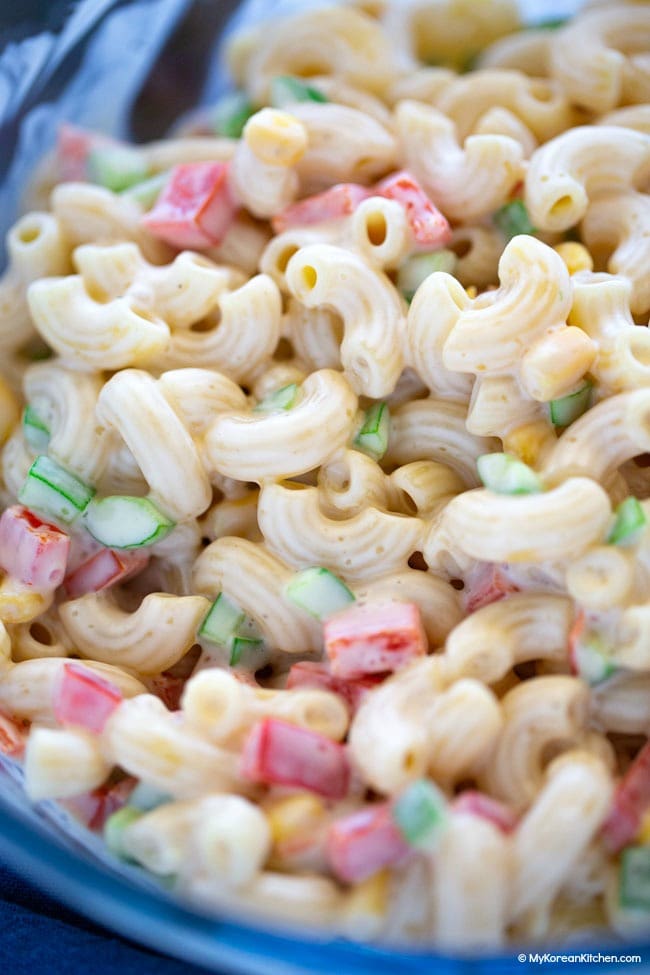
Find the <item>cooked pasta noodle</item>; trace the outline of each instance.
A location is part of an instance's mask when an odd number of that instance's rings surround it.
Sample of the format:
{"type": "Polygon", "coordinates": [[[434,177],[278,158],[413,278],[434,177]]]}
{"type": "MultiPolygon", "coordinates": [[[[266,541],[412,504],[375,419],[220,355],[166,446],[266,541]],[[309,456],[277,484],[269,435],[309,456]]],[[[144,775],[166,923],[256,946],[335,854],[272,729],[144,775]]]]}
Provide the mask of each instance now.
{"type": "Polygon", "coordinates": [[[134,147],[66,124],[26,191],[27,211],[7,234],[8,264],[0,283],[0,757],[22,763],[28,800],[61,799],[69,813],[104,834],[110,851],[148,871],[205,914],[231,912],[337,936],[461,952],[495,952],[507,944],[581,939],[606,925],[625,936],[648,930],[650,841],[650,125],[647,4],[593,2],[569,23],[521,31],[512,0],[353,0],[315,5],[284,18],[273,4],[255,26],[229,35],[224,55],[238,90],[176,122],[170,137],[134,147]]]}

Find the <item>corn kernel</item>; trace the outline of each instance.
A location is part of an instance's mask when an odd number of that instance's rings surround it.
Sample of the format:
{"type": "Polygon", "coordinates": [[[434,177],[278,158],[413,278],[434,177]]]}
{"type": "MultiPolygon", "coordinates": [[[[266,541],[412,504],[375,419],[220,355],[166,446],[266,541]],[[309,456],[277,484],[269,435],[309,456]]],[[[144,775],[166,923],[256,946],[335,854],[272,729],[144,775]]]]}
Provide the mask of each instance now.
{"type": "Polygon", "coordinates": [[[17,624],[31,621],[48,609],[53,600],[53,592],[44,593],[22,584],[6,575],[0,584],[0,621],[7,624],[17,624]]]}
{"type": "Polygon", "coordinates": [[[4,379],[0,378],[0,445],[5,443],[20,418],[20,410],[16,396],[4,379]]]}
{"type": "Polygon", "coordinates": [[[636,838],[637,843],[644,845],[650,845],[650,810],[643,816],[640,828],[636,838]]]}
{"type": "Polygon", "coordinates": [[[478,291],[477,287],[475,285],[471,285],[465,288],[467,294],[470,299],[473,299],[477,297],[478,291]]]}
{"type": "Polygon", "coordinates": [[[278,800],[266,808],[266,812],[272,839],[274,844],[280,844],[290,839],[298,833],[311,831],[317,820],[323,815],[325,807],[323,803],[318,797],[306,794],[301,794],[278,800]]]}
{"type": "Polygon", "coordinates": [[[267,164],[288,167],[299,161],[306,151],[308,140],[307,130],[303,124],[289,113],[270,108],[264,108],[249,119],[243,130],[243,137],[248,147],[259,160],[267,164]]]}
{"type": "Polygon", "coordinates": [[[537,465],[545,449],[556,440],[553,432],[545,421],[540,420],[525,424],[509,432],[504,439],[504,451],[513,454],[525,463],[533,467],[537,465]]]}
{"type": "Polygon", "coordinates": [[[529,395],[543,403],[566,395],[571,392],[584,376],[592,364],[596,354],[596,346],[586,333],[576,326],[569,326],[545,336],[532,345],[525,354],[522,361],[520,375],[522,385],[529,395]]]}
{"type": "Polygon", "coordinates": [[[562,259],[566,265],[570,275],[583,270],[593,270],[593,260],[589,252],[585,246],[580,243],[572,241],[566,241],[555,246],[554,249],[562,259]]]}
{"type": "Polygon", "coordinates": [[[390,874],[388,870],[381,870],[370,878],[354,886],[350,891],[347,897],[343,914],[345,930],[358,938],[371,938],[379,935],[386,915],[388,904],[390,874]]]}

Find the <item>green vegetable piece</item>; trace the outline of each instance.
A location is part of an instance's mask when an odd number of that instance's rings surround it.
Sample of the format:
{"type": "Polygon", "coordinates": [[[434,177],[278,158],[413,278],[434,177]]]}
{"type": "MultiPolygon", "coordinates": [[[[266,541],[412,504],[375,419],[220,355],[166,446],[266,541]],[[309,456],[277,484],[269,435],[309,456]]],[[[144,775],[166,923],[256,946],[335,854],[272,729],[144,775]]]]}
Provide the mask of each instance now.
{"type": "Polygon", "coordinates": [[[630,496],[618,505],[615,513],[616,519],[607,539],[608,544],[621,544],[635,541],[638,534],[647,522],[647,518],[639,501],[634,497],[630,496]]]}
{"type": "Polygon", "coordinates": [[[608,655],[603,645],[597,638],[593,637],[583,644],[579,644],[575,650],[575,663],[578,676],[591,686],[602,683],[614,674],[617,668],[608,655]]]}
{"type": "Polygon", "coordinates": [[[531,222],[525,204],[520,198],[504,205],[495,212],[493,219],[495,224],[505,237],[509,240],[518,235],[523,234],[533,235],[536,231],[531,222]]]}
{"type": "Polygon", "coordinates": [[[308,101],[325,103],[330,100],[318,90],[297,78],[289,76],[276,76],[271,83],[271,106],[278,108],[283,108],[291,104],[308,101]]]}
{"type": "Polygon", "coordinates": [[[255,107],[245,93],[237,91],[226,95],[216,104],[212,118],[213,130],[219,135],[236,139],[241,137],[243,129],[247,121],[255,111],[255,107]]]}
{"type": "Polygon", "coordinates": [[[136,862],[127,852],[124,847],[124,833],[127,828],[143,816],[143,812],[128,805],[109,816],[105,823],[103,832],[104,840],[108,849],[118,858],[127,862],[136,862]]]}
{"type": "Polygon", "coordinates": [[[428,845],[438,837],[447,820],[446,800],[442,792],[432,783],[424,778],[410,784],[395,801],[392,808],[392,816],[404,839],[413,846],[428,845]]]}
{"type": "Polygon", "coordinates": [[[153,207],[162,191],[169,179],[169,172],[161,172],[149,178],[134,184],[128,188],[122,191],[122,195],[139,203],[146,211],[153,207]]]}
{"type": "Polygon", "coordinates": [[[321,620],[326,618],[355,601],[355,597],[342,580],[324,567],[311,567],[296,573],[286,586],[286,594],[289,599],[312,616],[321,620]]]}
{"type": "Polygon", "coordinates": [[[145,497],[122,496],[118,495],[105,497],[92,502],[85,513],[86,528],[95,539],[110,548],[125,549],[137,548],[150,545],[166,537],[175,526],[174,522],[164,515],[151,500],[145,497]]]}
{"type": "Polygon", "coordinates": [[[199,635],[216,644],[229,646],[236,634],[238,629],[245,620],[245,613],[221,592],[217,596],[199,630],[199,635]]]}
{"type": "Polygon", "coordinates": [[[233,666],[239,662],[243,654],[248,651],[257,652],[262,651],[265,642],[261,639],[251,638],[239,635],[236,635],[232,640],[230,658],[230,665],[233,666]]]}
{"type": "Polygon", "coordinates": [[[50,440],[50,431],[43,419],[38,414],[34,407],[29,404],[24,409],[22,418],[23,432],[25,439],[30,447],[34,450],[40,453],[46,451],[50,440]]]}
{"type": "Polygon", "coordinates": [[[364,422],[354,440],[354,446],[376,461],[380,460],[387,450],[390,431],[390,411],[387,403],[380,402],[375,404],[366,411],[364,422]]]}
{"type": "Polygon", "coordinates": [[[80,480],[46,455],[40,455],[35,460],[19,493],[19,501],[30,509],[68,524],[72,523],[88,506],[95,493],[94,489],[80,480]]]}
{"type": "Polygon", "coordinates": [[[397,276],[397,286],[407,301],[411,302],[417,290],[424,280],[431,274],[438,271],[454,274],[457,266],[457,257],[451,250],[441,249],[432,252],[417,254],[410,257],[400,266],[397,276]]]}
{"type": "Polygon", "coordinates": [[[257,403],[253,410],[254,413],[271,413],[289,410],[295,405],[298,394],[299,385],[295,383],[291,383],[270,393],[257,403]]]}
{"type": "Polygon", "coordinates": [[[575,393],[550,401],[549,405],[551,422],[558,427],[565,427],[571,424],[590,408],[592,386],[591,382],[585,382],[575,393]]]}
{"type": "Polygon", "coordinates": [[[145,782],[140,781],[129,796],[128,803],[128,807],[144,812],[150,811],[166,803],[173,801],[173,797],[165,793],[145,782]]]}
{"type": "Polygon", "coordinates": [[[480,456],[477,461],[478,473],[485,487],[496,493],[510,495],[515,495],[537,493],[543,491],[543,485],[538,475],[527,465],[512,455],[505,453],[494,453],[480,456]]]}
{"type": "Polygon", "coordinates": [[[540,30],[556,30],[562,28],[569,22],[570,18],[568,17],[558,17],[556,18],[552,18],[546,19],[531,25],[531,29],[540,30]]]}
{"type": "Polygon", "coordinates": [[[149,174],[148,168],[139,150],[132,146],[112,145],[103,145],[92,149],[88,156],[87,166],[90,180],[103,186],[115,192],[120,192],[144,180],[149,174]]]}
{"type": "Polygon", "coordinates": [[[650,913],[650,846],[630,846],[623,850],[619,870],[619,903],[621,907],[644,911],[650,913]]]}

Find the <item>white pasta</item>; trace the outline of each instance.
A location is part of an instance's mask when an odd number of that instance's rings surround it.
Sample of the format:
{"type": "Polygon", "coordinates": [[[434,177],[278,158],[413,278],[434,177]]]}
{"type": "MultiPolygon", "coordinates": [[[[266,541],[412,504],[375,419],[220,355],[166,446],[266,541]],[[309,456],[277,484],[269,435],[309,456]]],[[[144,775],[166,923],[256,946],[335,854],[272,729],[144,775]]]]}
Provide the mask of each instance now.
{"type": "Polygon", "coordinates": [[[395,386],[403,365],[399,350],[403,321],[402,307],[399,296],[388,280],[379,276],[360,258],[342,249],[326,245],[315,245],[302,248],[289,262],[286,273],[287,283],[292,294],[308,307],[324,305],[336,311],[343,320],[344,333],[341,345],[341,359],[345,374],[355,392],[369,396],[380,397],[390,393],[395,386]]]}
{"type": "Polygon", "coordinates": [[[442,112],[414,101],[405,100],[397,105],[396,122],[402,151],[409,166],[444,212],[452,219],[471,223],[495,210],[506,201],[510,192],[523,175],[523,152],[520,144],[510,137],[495,135],[473,135],[468,137],[461,148],[454,125],[442,112]]]}
{"type": "Polygon", "coordinates": [[[650,136],[628,129],[604,126],[596,127],[583,126],[569,130],[553,139],[533,154],[526,176],[526,202],[535,225],[542,230],[561,231],[577,223],[584,217],[591,199],[600,192],[622,191],[642,187],[650,175],[650,136]]]}
{"type": "Polygon", "coordinates": [[[236,89],[178,119],[168,137],[136,147],[66,120],[22,197],[23,214],[7,235],[7,266],[0,288],[0,764],[22,763],[27,801],[62,800],[65,811],[104,836],[109,853],[154,875],[191,909],[302,933],[478,956],[523,946],[644,935],[648,929],[650,668],[650,11],[643,2],[591,0],[572,21],[521,30],[515,0],[328,0],[314,4],[257,4],[257,22],[226,34],[223,53],[236,89]]]}

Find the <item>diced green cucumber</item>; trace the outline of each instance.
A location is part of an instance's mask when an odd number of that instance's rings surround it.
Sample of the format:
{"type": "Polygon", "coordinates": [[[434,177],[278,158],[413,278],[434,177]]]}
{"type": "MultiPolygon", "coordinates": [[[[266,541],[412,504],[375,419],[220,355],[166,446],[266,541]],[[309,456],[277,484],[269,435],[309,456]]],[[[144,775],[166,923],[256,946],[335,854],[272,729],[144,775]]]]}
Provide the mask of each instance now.
{"type": "Polygon", "coordinates": [[[260,652],[264,647],[264,640],[257,638],[251,638],[239,635],[235,635],[232,640],[230,658],[230,665],[233,666],[240,662],[242,655],[247,652],[260,652]]]}
{"type": "Polygon", "coordinates": [[[533,23],[531,24],[529,29],[542,30],[551,30],[551,31],[560,29],[568,23],[570,19],[569,17],[559,17],[555,18],[551,18],[533,23]]]}
{"type": "Polygon", "coordinates": [[[90,487],[46,455],[40,455],[35,460],[19,493],[19,499],[22,504],[38,513],[47,515],[68,524],[72,523],[88,506],[95,493],[94,488],[90,487]]]}
{"type": "Polygon", "coordinates": [[[128,862],[134,862],[132,857],[126,851],[123,844],[124,831],[143,815],[142,810],[126,805],[108,817],[104,825],[103,834],[107,848],[117,857],[128,862]]]}
{"type": "Polygon", "coordinates": [[[646,911],[650,916],[650,846],[630,846],[622,851],[619,872],[619,903],[621,907],[646,911]]]}
{"type": "Polygon", "coordinates": [[[543,485],[538,475],[527,465],[514,456],[506,453],[494,453],[480,456],[477,460],[477,467],[479,475],[486,488],[500,494],[514,495],[536,493],[543,491],[543,485]]]}
{"type": "Polygon", "coordinates": [[[23,432],[27,444],[34,450],[40,452],[46,451],[50,440],[50,431],[43,419],[38,414],[34,407],[29,404],[24,409],[22,418],[23,432]]]}
{"type": "Polygon", "coordinates": [[[255,111],[255,107],[245,93],[240,91],[236,91],[223,96],[215,106],[212,116],[212,124],[216,134],[230,138],[240,138],[244,127],[247,121],[255,111]]]}
{"type": "Polygon", "coordinates": [[[150,172],[141,152],[133,146],[121,145],[103,145],[96,147],[90,151],[87,162],[88,174],[91,181],[99,184],[114,192],[120,192],[147,178],[150,172]]]}
{"type": "Polygon", "coordinates": [[[291,601],[317,619],[325,619],[355,601],[355,597],[342,580],[326,568],[317,566],[301,570],[294,575],[286,586],[286,594],[291,601]]]}
{"type": "Polygon", "coordinates": [[[518,235],[523,234],[533,235],[536,231],[530,220],[527,209],[522,199],[516,199],[504,205],[495,212],[493,219],[495,224],[505,237],[509,240],[518,235]]]}
{"type": "Polygon", "coordinates": [[[166,793],[141,780],[130,794],[128,800],[128,806],[140,811],[145,812],[152,810],[165,803],[173,801],[173,797],[166,793]]]}
{"type": "Polygon", "coordinates": [[[217,596],[205,619],[199,629],[199,635],[213,643],[225,646],[230,646],[233,639],[236,635],[238,629],[246,619],[246,614],[228,598],[222,591],[217,596]]]}
{"type": "Polygon", "coordinates": [[[558,427],[565,427],[571,424],[588,410],[590,406],[592,386],[590,382],[585,382],[575,393],[550,401],[549,405],[551,422],[558,427]]]}
{"type": "Polygon", "coordinates": [[[137,548],[150,545],[166,537],[175,526],[174,522],[164,515],[151,500],[145,497],[123,496],[118,495],[100,498],[92,502],[85,513],[85,522],[87,530],[97,541],[110,548],[124,549],[137,548]]]}
{"type": "Polygon", "coordinates": [[[377,402],[366,411],[364,422],[354,440],[354,446],[372,458],[377,461],[381,459],[387,450],[390,431],[390,413],[388,404],[384,402],[377,402]]]}
{"type": "Polygon", "coordinates": [[[289,105],[298,102],[310,101],[324,104],[330,100],[316,88],[293,76],[276,76],[271,83],[271,106],[278,108],[284,108],[289,105]]]}
{"type": "Polygon", "coordinates": [[[579,643],[574,652],[574,659],[577,675],[590,685],[594,686],[603,682],[613,675],[617,668],[605,651],[594,639],[583,643],[579,643]]]}
{"type": "Polygon", "coordinates": [[[410,784],[393,803],[392,816],[404,839],[410,844],[415,846],[428,845],[438,834],[447,821],[446,800],[442,792],[431,782],[422,778],[410,784]]]}
{"type": "Polygon", "coordinates": [[[257,403],[253,410],[256,413],[271,413],[289,410],[295,405],[298,394],[299,387],[297,383],[292,383],[275,390],[270,393],[257,403]]]}
{"type": "Polygon", "coordinates": [[[137,183],[122,191],[122,196],[132,199],[139,203],[146,211],[153,207],[162,191],[169,179],[169,172],[165,171],[137,183]]]}
{"type": "Polygon", "coordinates": [[[457,256],[451,251],[447,249],[441,249],[433,252],[417,254],[410,257],[399,267],[397,275],[397,286],[407,301],[411,302],[418,288],[427,277],[435,272],[442,271],[454,275],[457,265],[457,256]]]}
{"type": "Polygon", "coordinates": [[[634,497],[630,496],[618,505],[615,514],[615,521],[607,539],[608,544],[622,544],[636,541],[638,535],[647,523],[647,518],[643,508],[638,500],[634,497]]]}

